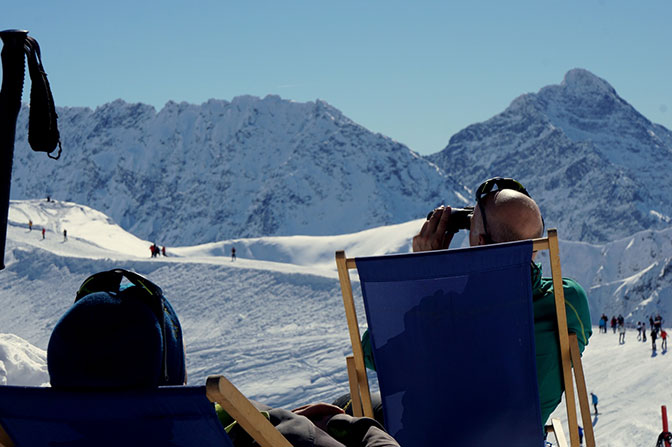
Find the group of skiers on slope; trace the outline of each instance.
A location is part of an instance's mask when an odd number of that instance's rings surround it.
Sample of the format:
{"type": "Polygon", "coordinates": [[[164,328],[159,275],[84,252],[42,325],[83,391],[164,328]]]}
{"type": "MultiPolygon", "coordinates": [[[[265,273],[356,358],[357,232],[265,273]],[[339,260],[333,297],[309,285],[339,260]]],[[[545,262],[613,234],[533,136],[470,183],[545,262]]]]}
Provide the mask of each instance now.
{"type": "MultiPolygon", "coordinates": [[[[43,240],[46,239],[46,228],[42,226],[41,231],[41,235],[43,240]]],[[[29,219],[28,224],[29,232],[32,232],[33,226],[34,225],[32,219],[29,219]]],[[[67,230],[63,228],[63,241],[67,241],[67,230]]],[[[47,202],[52,202],[51,198],[49,195],[45,198],[47,202]]]]}
{"type": "Polygon", "coordinates": [[[155,243],[154,243],[149,247],[151,254],[151,258],[157,257],[160,255],[165,256],[163,257],[167,256],[166,251],[166,247],[164,246],[160,247],[155,243]]]}
{"type": "MultiPolygon", "coordinates": [[[[165,256],[163,257],[167,256],[166,251],[166,247],[164,246],[159,247],[156,243],[154,243],[149,247],[151,254],[152,258],[156,257],[160,255],[165,256]]],[[[235,247],[231,247],[231,260],[232,262],[236,260],[236,251],[235,247]]]]}
{"type": "MultiPolygon", "coordinates": [[[[668,335],[662,326],[663,318],[659,313],[654,316],[649,317],[650,336],[652,343],[652,351],[656,353],[656,341],[659,336],[661,339],[661,347],[662,351],[667,351],[667,339],[668,335]]],[[[619,344],[624,344],[625,340],[626,326],[622,315],[612,316],[610,323],[613,333],[619,332],[619,344]]],[[[642,322],[638,321],[636,325],[638,332],[637,341],[647,342],[647,332],[646,321],[642,322]]],[[[609,319],[604,313],[599,320],[599,332],[607,333],[607,326],[609,319]]]]}
{"type": "MultiPolygon", "coordinates": [[[[41,231],[42,239],[46,239],[46,228],[42,227],[41,231]]],[[[33,226],[33,221],[29,220],[28,224],[29,232],[32,232],[33,226]]],[[[67,241],[67,229],[63,229],[63,241],[67,241]]]]}

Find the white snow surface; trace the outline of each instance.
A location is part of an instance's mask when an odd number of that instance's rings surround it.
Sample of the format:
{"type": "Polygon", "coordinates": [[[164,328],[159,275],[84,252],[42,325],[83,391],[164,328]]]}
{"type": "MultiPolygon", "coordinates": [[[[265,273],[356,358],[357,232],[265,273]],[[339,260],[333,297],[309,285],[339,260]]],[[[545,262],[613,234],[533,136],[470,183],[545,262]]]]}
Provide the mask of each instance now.
{"type": "Polygon", "coordinates": [[[47,370],[46,357],[45,351],[32,345],[25,340],[13,334],[0,333],[0,385],[33,386],[47,386],[49,381],[47,370]]]}
{"type": "MultiPolygon", "coordinates": [[[[301,236],[242,239],[188,247],[167,247],[168,257],[149,259],[149,243],[127,233],[104,214],[71,202],[11,201],[5,270],[0,273],[0,384],[42,386],[48,382],[45,352],[53,326],[72,303],[79,284],[92,273],[118,267],[136,271],[160,285],[179,316],[184,330],[190,384],[202,384],[208,374],[225,374],[249,397],[276,406],[291,408],[308,402],[331,401],[348,390],[344,356],[351,351],[333,257],[335,249],[345,249],[348,256],[367,255],[409,251],[411,238],[421,224],[421,220],[347,235],[316,237],[301,236]],[[236,246],[238,259],[232,262],[229,247],[236,246]],[[63,240],[62,229],[68,229],[68,241],[63,240]],[[40,233],[42,227],[48,229],[44,241],[40,233]],[[28,230],[27,220],[33,220],[33,231],[28,230]]],[[[600,397],[600,416],[593,416],[598,446],[652,446],[661,430],[660,404],[672,405],[672,354],[659,350],[652,356],[650,343],[636,342],[636,331],[628,330],[625,345],[619,345],[615,333],[599,334],[596,327],[583,359],[588,389],[600,397]]],[[[649,232],[602,246],[567,241],[560,244],[566,276],[576,276],[587,287],[594,323],[602,312],[628,314],[631,322],[639,318],[638,312],[669,309],[669,295],[664,301],[650,295],[671,289],[665,281],[669,260],[671,231],[649,232]],[[622,299],[625,290],[644,285],[652,287],[638,303],[622,299]]],[[[355,282],[354,287],[362,327],[364,322],[359,290],[355,282]]],[[[562,404],[554,415],[565,419],[562,404]]],[[[467,243],[458,239],[454,245],[467,243]]]]}

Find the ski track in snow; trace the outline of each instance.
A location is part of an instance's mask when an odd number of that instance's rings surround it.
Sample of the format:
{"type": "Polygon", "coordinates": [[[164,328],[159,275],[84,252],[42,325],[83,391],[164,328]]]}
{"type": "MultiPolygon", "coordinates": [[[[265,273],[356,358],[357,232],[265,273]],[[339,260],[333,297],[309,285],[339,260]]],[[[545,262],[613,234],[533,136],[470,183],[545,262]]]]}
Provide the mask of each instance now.
{"type": "MultiPolygon", "coordinates": [[[[209,374],[224,374],[249,397],[276,406],[291,408],[310,402],[331,401],[348,390],[344,356],[351,352],[339,286],[334,266],[302,264],[298,245],[285,249],[288,253],[294,250],[293,264],[240,258],[233,263],[228,255],[210,256],[211,246],[176,248],[174,257],[149,259],[148,243],[126,233],[101,214],[87,208],[72,204],[21,201],[12,203],[5,261],[7,267],[0,276],[0,383],[42,385],[47,379],[45,350],[54,325],[71,304],[81,282],[92,273],[117,267],[136,271],[160,285],[178,314],[184,330],[190,384],[202,384],[209,374]],[[35,226],[31,233],[27,227],[27,218],[32,218],[35,226]],[[49,229],[43,241],[39,230],[42,225],[49,229]],[[68,228],[69,239],[64,243],[61,231],[68,228]]],[[[660,404],[672,405],[672,352],[658,352],[652,357],[650,342],[636,342],[636,331],[628,330],[625,345],[618,345],[618,334],[601,334],[595,329],[583,359],[588,389],[600,396],[599,417],[592,416],[599,446],[652,446],[661,430],[660,404]]],[[[315,259],[316,244],[323,244],[333,254],[334,247],[345,248],[348,256],[372,252],[371,234],[318,238],[311,243],[311,259],[315,259]]],[[[377,230],[389,233],[378,242],[379,253],[405,248],[417,222],[377,230]]],[[[361,323],[363,314],[359,288],[356,281],[353,285],[361,323]]],[[[564,401],[552,416],[565,419],[564,401]]],[[[273,240],[274,250],[283,251],[283,241],[273,240]]],[[[242,247],[246,241],[236,241],[242,247]]]]}

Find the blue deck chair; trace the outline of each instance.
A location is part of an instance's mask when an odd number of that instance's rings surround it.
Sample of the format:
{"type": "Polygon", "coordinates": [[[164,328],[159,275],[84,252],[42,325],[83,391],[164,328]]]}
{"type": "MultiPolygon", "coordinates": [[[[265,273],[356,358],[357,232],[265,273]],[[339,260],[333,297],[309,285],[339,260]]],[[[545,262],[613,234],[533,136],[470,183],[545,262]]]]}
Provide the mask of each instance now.
{"type": "MultiPolygon", "coordinates": [[[[533,250],[550,249],[552,259],[557,258],[557,232],[549,229],[549,238],[461,249],[349,259],[340,251],[336,257],[354,356],[347,359],[353,407],[369,417],[373,414],[348,269],[357,268],[382,399],[386,428],[404,447],[450,444],[460,446],[504,445],[541,447],[544,443],[536,375],[530,261],[533,250]]],[[[575,426],[578,446],[578,428],[571,375],[570,346],[561,285],[556,300],[563,366],[566,392],[570,430],[575,426]]],[[[557,420],[552,425],[558,444],[563,445],[564,436],[557,420]]],[[[559,262],[552,262],[554,281],[559,269],[559,262]]],[[[590,422],[589,408],[586,415],[590,422]]]]}
{"type": "Polygon", "coordinates": [[[262,446],[292,446],[273,426],[228,380],[221,376],[210,376],[205,386],[196,387],[188,386],[164,387],[152,390],[122,391],[71,391],[48,388],[0,386],[0,445],[7,447],[80,446],[233,446],[214,410],[213,402],[217,402],[262,446]]]}

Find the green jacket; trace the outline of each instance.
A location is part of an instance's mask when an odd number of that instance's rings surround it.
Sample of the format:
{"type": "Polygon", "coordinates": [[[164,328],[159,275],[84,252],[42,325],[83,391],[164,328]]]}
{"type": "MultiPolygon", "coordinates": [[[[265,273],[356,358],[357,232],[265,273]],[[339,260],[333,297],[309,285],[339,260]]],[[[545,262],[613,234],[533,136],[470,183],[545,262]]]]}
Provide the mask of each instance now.
{"type": "MultiPolygon", "coordinates": [[[[560,402],[564,388],[562,382],[562,371],[557,334],[557,326],[552,282],[551,278],[542,278],[541,264],[532,264],[531,274],[532,278],[533,302],[537,373],[542,421],[543,425],[560,402]]],[[[565,299],[567,322],[569,332],[576,333],[580,351],[583,352],[592,333],[591,321],[587,297],[585,291],[576,281],[563,277],[563,284],[565,299]]],[[[362,345],[366,366],[375,371],[373,356],[368,330],[362,336],[362,345]]]]}

